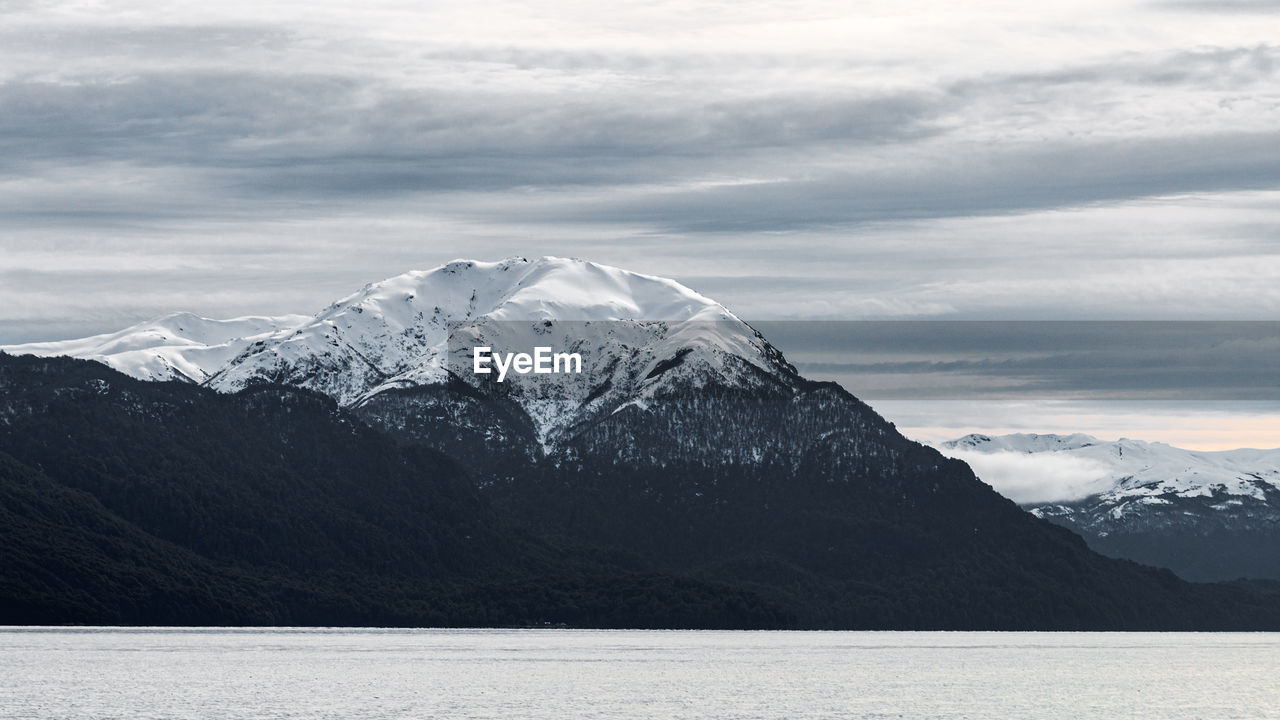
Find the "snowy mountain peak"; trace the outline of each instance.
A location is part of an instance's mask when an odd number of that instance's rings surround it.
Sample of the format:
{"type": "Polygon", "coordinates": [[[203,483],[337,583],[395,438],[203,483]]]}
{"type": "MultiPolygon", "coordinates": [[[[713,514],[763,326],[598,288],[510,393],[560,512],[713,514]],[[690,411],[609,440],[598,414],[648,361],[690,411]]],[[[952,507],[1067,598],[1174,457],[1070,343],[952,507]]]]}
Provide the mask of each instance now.
{"type": "Polygon", "coordinates": [[[970,435],[939,445],[943,452],[968,462],[980,477],[1016,501],[1027,503],[1075,501],[1094,496],[1108,502],[1142,501],[1149,504],[1175,498],[1234,496],[1264,499],[1271,488],[1280,489],[1280,449],[1264,450],[1245,449],[1211,452],[1192,451],[1161,443],[1122,438],[1116,441],[1102,441],[1089,435],[1014,434],[998,436],[970,435]]]}
{"type": "Polygon", "coordinates": [[[484,262],[460,259],[428,270],[412,271],[370,284],[310,317],[259,318],[213,321],[180,312],[115,333],[77,341],[10,348],[11,352],[72,355],[96,359],[143,379],[187,378],[226,392],[263,382],[284,383],[318,390],[351,407],[382,393],[461,380],[483,391],[501,395],[523,407],[544,443],[587,415],[612,411],[626,404],[641,404],[678,386],[715,384],[746,388],[764,382],[795,382],[795,371],[757,332],[718,303],[674,281],[577,259],[542,257],[484,262]],[[581,355],[584,372],[573,376],[512,376],[502,385],[470,371],[473,348],[479,346],[524,353],[540,346],[581,355]]]}
{"type": "Polygon", "coordinates": [[[99,361],[121,372],[145,380],[178,380],[204,382],[250,344],[308,320],[308,316],[292,315],[273,317],[248,316],[224,320],[206,318],[187,312],[174,312],[114,332],[73,340],[45,342],[0,347],[6,353],[45,356],[69,356],[99,361]]]}
{"type": "Polygon", "coordinates": [[[533,259],[511,258],[493,263],[459,259],[430,270],[410,272],[365,286],[361,291],[340,300],[316,317],[320,321],[353,308],[383,312],[394,318],[423,309],[449,317],[454,323],[485,317],[497,320],[549,320],[564,321],[640,320],[644,321],[737,320],[726,308],[672,280],[575,259],[544,257],[533,259]]]}
{"type": "Polygon", "coordinates": [[[1080,533],[1094,549],[1109,555],[1170,568],[1187,579],[1210,581],[1247,577],[1280,578],[1276,552],[1280,514],[1280,449],[1266,450],[1244,449],[1210,452],[1191,451],[1161,443],[1124,438],[1111,442],[1084,435],[1017,434],[992,437],[972,435],[940,445],[942,452],[967,462],[979,477],[1038,517],[1080,533]]]}
{"type": "Polygon", "coordinates": [[[771,374],[792,372],[775,349],[723,306],[671,280],[575,259],[545,257],[535,259],[515,258],[494,262],[458,260],[427,271],[414,271],[374,283],[328,307],[309,322],[249,346],[209,381],[213,387],[230,392],[265,379],[317,389],[348,405],[358,405],[385,391],[445,383],[452,377],[478,387],[492,385],[492,379],[470,373],[472,348],[482,346],[522,353],[542,346],[583,356],[583,376],[512,376],[499,391],[525,408],[543,440],[570,425],[584,412],[605,411],[610,403],[641,402],[674,381],[739,383],[750,380],[751,370],[771,374]],[[659,367],[683,367],[678,373],[656,372],[659,367]]]}
{"type": "Polygon", "coordinates": [[[944,442],[942,446],[949,449],[971,449],[986,452],[1009,451],[1032,453],[1037,452],[1056,452],[1098,445],[1101,441],[1090,435],[1079,433],[1068,435],[1025,433],[1016,433],[994,437],[981,434],[970,434],[955,440],[944,442]]]}

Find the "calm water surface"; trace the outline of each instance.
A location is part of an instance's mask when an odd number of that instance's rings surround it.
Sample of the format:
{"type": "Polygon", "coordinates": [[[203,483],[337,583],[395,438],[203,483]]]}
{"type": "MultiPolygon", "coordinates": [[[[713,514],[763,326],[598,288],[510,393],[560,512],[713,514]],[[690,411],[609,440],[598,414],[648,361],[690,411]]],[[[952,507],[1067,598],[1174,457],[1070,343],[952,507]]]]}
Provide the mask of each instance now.
{"type": "Polygon", "coordinates": [[[1204,634],[745,632],[516,630],[440,630],[0,628],[0,718],[889,718],[1172,718],[1280,718],[1280,634],[1204,634]]]}

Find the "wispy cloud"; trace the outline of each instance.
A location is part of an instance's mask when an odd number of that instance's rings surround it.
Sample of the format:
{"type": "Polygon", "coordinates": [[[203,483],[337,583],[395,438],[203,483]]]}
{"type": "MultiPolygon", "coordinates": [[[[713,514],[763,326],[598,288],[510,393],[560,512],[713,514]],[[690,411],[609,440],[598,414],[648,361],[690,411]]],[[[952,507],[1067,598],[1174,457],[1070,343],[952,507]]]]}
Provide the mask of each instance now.
{"type": "Polygon", "coordinates": [[[9,2],[0,10],[0,195],[1,306],[0,341],[28,340],[45,322],[102,331],[140,314],[187,307],[211,314],[309,310],[366,281],[462,255],[569,254],[682,277],[753,317],[1012,317],[1273,316],[1280,302],[1266,275],[1280,260],[1273,241],[1280,224],[1274,200],[1280,187],[1280,47],[1254,15],[1169,12],[1168,6],[1067,3],[1014,10],[1002,5],[864,6],[810,0],[788,4],[618,3],[605,7],[573,3],[543,14],[509,3],[366,4],[228,2],[202,9],[123,2],[110,13],[83,4],[9,2]],[[77,277],[72,257],[104,259],[97,278],[77,277]]]}

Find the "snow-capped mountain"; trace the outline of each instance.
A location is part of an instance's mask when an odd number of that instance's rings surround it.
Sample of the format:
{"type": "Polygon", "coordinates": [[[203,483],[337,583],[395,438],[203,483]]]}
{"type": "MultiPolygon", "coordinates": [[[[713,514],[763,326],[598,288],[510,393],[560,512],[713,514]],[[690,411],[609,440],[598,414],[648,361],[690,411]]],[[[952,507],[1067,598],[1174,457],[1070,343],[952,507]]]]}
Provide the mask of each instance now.
{"type": "Polygon", "coordinates": [[[186,312],[176,312],[111,333],[71,340],[0,346],[0,350],[14,355],[67,356],[99,361],[119,371],[140,379],[157,381],[180,380],[200,383],[205,381],[251,344],[309,320],[308,316],[292,315],[276,317],[243,317],[226,320],[209,319],[186,312]]]}
{"type": "Polygon", "coordinates": [[[1100,551],[1169,567],[1196,579],[1227,579],[1243,575],[1280,578],[1280,455],[1280,449],[1244,449],[1210,452],[1185,450],[1162,443],[1125,439],[1109,442],[1086,435],[1016,434],[993,437],[975,434],[940,444],[942,452],[970,463],[977,475],[1038,516],[1078,531],[1100,551]]]}
{"type": "MultiPolygon", "coordinates": [[[[1245,449],[1210,452],[1185,450],[1162,443],[1125,439],[1109,442],[1088,435],[1024,434],[1020,433],[994,437],[975,434],[941,444],[943,451],[969,462],[982,478],[984,465],[991,472],[999,472],[994,463],[983,461],[1009,454],[1029,456],[1032,463],[1043,459],[1045,469],[1071,461],[1079,470],[1077,481],[1055,499],[1070,501],[1096,496],[1114,503],[1116,513],[1134,512],[1137,505],[1165,504],[1168,498],[1214,497],[1218,495],[1264,499],[1267,492],[1280,488],[1280,449],[1263,450],[1245,449]]],[[[992,477],[993,484],[999,489],[1002,478],[992,477]]]]}
{"type": "MultiPolygon", "coordinates": [[[[673,282],[579,261],[545,258],[484,263],[462,261],[376,283],[299,322],[254,327],[234,338],[196,335],[181,321],[182,340],[134,329],[138,343],[67,345],[106,358],[107,350],[142,351],[127,364],[138,377],[163,378],[166,368],[190,367],[203,386],[138,381],[99,364],[64,358],[0,357],[0,473],[21,471],[17,497],[31,506],[27,534],[0,549],[49,546],[18,567],[42,567],[85,543],[81,515],[45,510],[66,497],[57,482],[103,498],[95,511],[113,531],[121,517],[167,542],[206,543],[218,566],[326,568],[330,552],[304,537],[344,545],[372,574],[351,574],[351,581],[392,593],[396,605],[438,610],[419,593],[440,569],[458,573],[477,585],[448,583],[447,607],[469,597],[511,599],[521,614],[545,597],[562,609],[580,601],[589,613],[609,612],[625,598],[639,598],[647,615],[659,586],[636,581],[645,569],[761,593],[790,624],[821,628],[1198,629],[1273,627],[1238,621],[1268,599],[1243,591],[1186,589],[1159,572],[1098,557],[1073,535],[1024,512],[977,479],[968,466],[907,438],[865,404],[834,383],[804,380],[761,336],[722,306],[673,282]],[[582,374],[496,377],[472,372],[472,351],[480,343],[511,353],[543,346],[582,354],[582,374]],[[388,538],[423,527],[398,511],[429,497],[428,526],[442,530],[408,549],[388,538]],[[547,560],[579,550],[585,554],[564,585],[541,585],[547,560]],[[473,527],[518,529],[518,546],[487,541],[473,527]],[[503,557],[529,558],[535,565],[494,584],[503,557]],[[625,575],[626,594],[599,593],[598,574],[625,575]],[[466,481],[439,494],[421,494],[435,476],[466,481]],[[431,563],[395,584],[416,552],[431,563]],[[483,563],[459,560],[458,545],[483,549],[483,563]],[[277,523],[282,502],[312,514],[277,523]],[[563,592],[586,583],[586,596],[563,592]]],[[[103,569],[92,563],[83,574],[98,579],[103,569]]]]}
{"type": "Polygon", "coordinates": [[[528,415],[542,443],[590,416],[647,400],[672,387],[711,383],[750,387],[761,382],[794,381],[794,371],[758,333],[719,304],[673,281],[574,259],[545,257],[536,259],[513,258],[497,262],[456,261],[430,270],[411,272],[368,285],[311,317],[265,318],[213,321],[179,313],[115,333],[82,340],[4,348],[14,354],[68,355],[100,360],[139,379],[189,378],[228,393],[266,381],[316,389],[346,406],[358,406],[386,391],[445,384],[453,378],[512,400],[528,415]],[[472,350],[481,345],[508,352],[529,352],[539,345],[582,356],[582,373],[574,375],[508,375],[504,382],[471,372],[472,350]]]}

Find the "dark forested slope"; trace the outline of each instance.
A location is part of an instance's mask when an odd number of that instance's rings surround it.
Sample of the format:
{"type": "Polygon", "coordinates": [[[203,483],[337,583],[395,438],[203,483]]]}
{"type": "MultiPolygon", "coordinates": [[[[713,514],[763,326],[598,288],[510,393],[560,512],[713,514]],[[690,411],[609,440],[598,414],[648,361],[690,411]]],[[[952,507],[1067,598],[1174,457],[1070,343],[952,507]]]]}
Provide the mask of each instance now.
{"type": "Polygon", "coordinates": [[[351,414],[314,392],[264,385],[226,396],[188,384],[138,382],[91,361],[0,356],[0,622],[486,625],[561,623],[584,626],[684,627],[1280,629],[1280,603],[1267,586],[1189,585],[1169,573],[1097,556],[1076,535],[1026,514],[974,478],[967,467],[901,437],[891,425],[836,386],[804,382],[753,393],[711,386],[684,390],[593,419],[551,452],[537,448],[518,409],[470,390],[454,399],[450,389],[386,397],[351,414]]]}
{"type": "Polygon", "coordinates": [[[736,588],[619,566],[595,551],[557,549],[506,526],[453,462],[433,451],[397,445],[314,392],[271,386],[226,396],[186,384],[138,382],[91,361],[0,356],[0,511],[2,517],[0,622],[483,625],[571,622],[579,625],[774,626],[784,621],[781,611],[736,588]]]}

